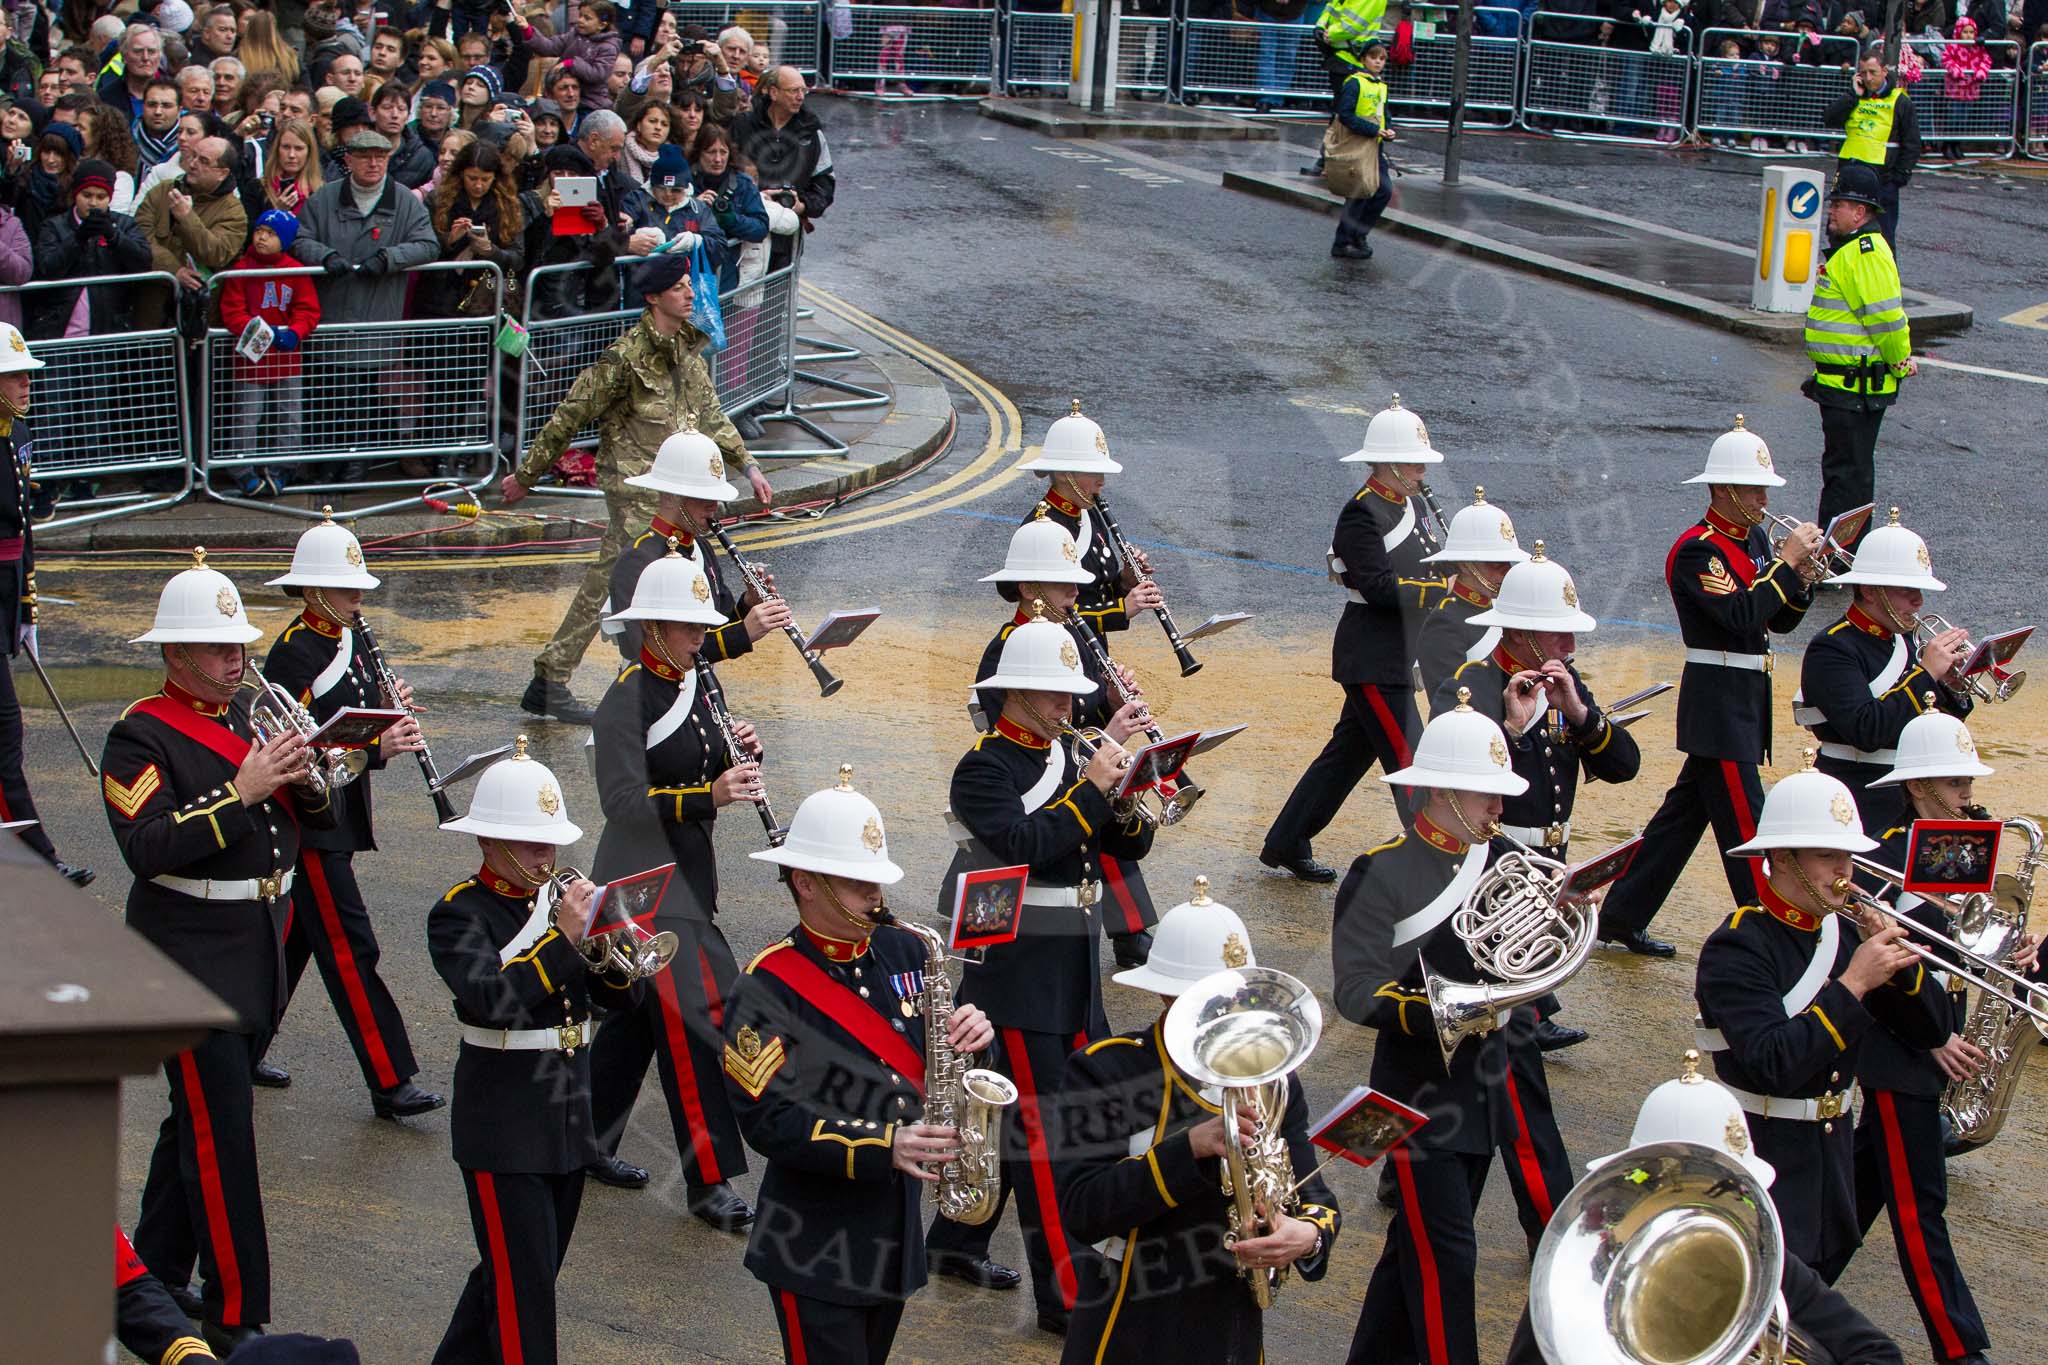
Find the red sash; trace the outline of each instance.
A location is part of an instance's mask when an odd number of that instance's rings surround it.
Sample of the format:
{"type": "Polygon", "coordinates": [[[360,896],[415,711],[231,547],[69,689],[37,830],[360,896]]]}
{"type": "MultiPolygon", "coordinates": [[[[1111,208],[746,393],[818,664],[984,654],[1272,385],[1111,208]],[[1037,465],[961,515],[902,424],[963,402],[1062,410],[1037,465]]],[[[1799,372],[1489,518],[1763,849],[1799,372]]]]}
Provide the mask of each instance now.
{"type": "Polygon", "coordinates": [[[922,1098],[924,1091],[924,1060],[904,1035],[893,1030],[869,1004],[794,948],[768,954],[755,967],[777,978],[823,1012],[891,1070],[903,1076],[922,1098]]]}
{"type": "Polygon", "coordinates": [[[1720,550],[1725,559],[1725,565],[1736,579],[1746,588],[1753,584],[1759,566],[1752,558],[1747,548],[1710,526],[1695,525],[1679,536],[1668,553],[1665,574],[1667,586],[1671,584],[1676,560],[1679,553],[1689,541],[1696,539],[1703,540],[1720,550]]]}
{"type": "MultiPolygon", "coordinates": [[[[215,720],[201,716],[169,697],[159,695],[143,699],[133,709],[158,720],[184,736],[206,747],[238,769],[252,748],[249,741],[215,720]]],[[[287,812],[297,819],[294,802],[288,790],[281,786],[274,795],[287,812]]]]}

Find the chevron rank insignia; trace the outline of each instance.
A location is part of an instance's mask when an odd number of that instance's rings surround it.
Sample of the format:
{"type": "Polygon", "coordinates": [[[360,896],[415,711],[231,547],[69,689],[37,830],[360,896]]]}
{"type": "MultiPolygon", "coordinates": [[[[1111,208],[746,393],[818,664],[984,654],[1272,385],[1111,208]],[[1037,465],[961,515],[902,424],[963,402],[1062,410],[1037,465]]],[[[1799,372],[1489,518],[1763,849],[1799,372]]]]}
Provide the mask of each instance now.
{"type": "Polygon", "coordinates": [[[103,774],[103,791],[105,800],[127,819],[133,819],[141,807],[162,788],[161,774],[153,762],[130,784],[122,784],[110,771],[103,774]]]}
{"type": "Polygon", "coordinates": [[[1702,590],[1709,595],[1721,596],[1734,594],[1738,589],[1738,585],[1720,558],[1711,558],[1708,572],[1698,575],[1702,590]]]}
{"type": "Polygon", "coordinates": [[[771,1037],[764,1043],[750,1027],[742,1027],[724,1050],[723,1066],[726,1073],[751,1099],[758,1100],[786,1060],[786,1053],[782,1039],[771,1037]]]}

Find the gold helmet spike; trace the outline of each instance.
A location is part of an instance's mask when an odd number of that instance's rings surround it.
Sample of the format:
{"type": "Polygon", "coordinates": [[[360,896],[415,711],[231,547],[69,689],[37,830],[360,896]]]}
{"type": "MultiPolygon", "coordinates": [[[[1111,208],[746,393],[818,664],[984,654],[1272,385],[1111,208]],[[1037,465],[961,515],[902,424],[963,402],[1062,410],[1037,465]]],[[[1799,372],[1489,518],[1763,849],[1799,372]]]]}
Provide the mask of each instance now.
{"type": "Polygon", "coordinates": [[[1735,415],[1734,426],[1734,430],[1741,430],[1745,429],[1745,415],[1739,412],[1735,415]]]}
{"type": "Polygon", "coordinates": [[[1901,510],[1898,506],[1894,505],[1889,508],[1889,518],[1888,525],[1892,527],[1900,527],[1901,510]]]}
{"type": "Polygon", "coordinates": [[[527,736],[523,733],[515,736],[513,759],[518,760],[528,760],[529,756],[527,752],[529,741],[527,736]]]}
{"type": "Polygon", "coordinates": [[[195,546],[192,552],[193,558],[193,567],[202,569],[206,567],[206,558],[207,552],[204,546],[195,546]]]}
{"type": "Polygon", "coordinates": [[[1387,410],[1396,410],[1402,407],[1401,395],[1397,392],[1393,392],[1387,410]]]}
{"type": "Polygon", "coordinates": [[[1046,603],[1040,598],[1034,598],[1031,607],[1031,613],[1033,621],[1045,619],[1047,610],[1046,603]]]}
{"type": "Polygon", "coordinates": [[[1816,771],[1817,750],[1811,746],[1801,749],[1802,759],[1802,771],[1816,771]]]}
{"type": "Polygon", "coordinates": [[[1483,485],[1476,485],[1474,495],[1474,506],[1485,505],[1486,503],[1485,489],[1483,485]]]}
{"type": "Polygon", "coordinates": [[[852,790],[851,783],[853,772],[853,765],[849,763],[842,763],[838,769],[838,778],[835,786],[836,790],[848,791],[852,790]]]}
{"type": "Polygon", "coordinates": [[[1935,709],[1937,702],[1936,694],[1930,689],[1922,694],[1925,710],[1930,712],[1935,709]]]}
{"type": "Polygon", "coordinates": [[[1190,904],[1198,906],[1204,906],[1212,903],[1210,896],[1210,881],[1206,876],[1198,875],[1193,879],[1193,892],[1190,904]]]}
{"type": "Polygon", "coordinates": [[[1037,521],[1046,519],[1051,506],[1044,500],[1039,500],[1035,509],[1033,519],[1037,521]]]}
{"type": "Polygon", "coordinates": [[[320,510],[322,515],[323,524],[333,524],[333,519],[332,509],[331,505],[323,504],[320,510]]]}
{"type": "Polygon", "coordinates": [[[680,542],[677,536],[672,535],[667,538],[668,551],[668,555],[680,558],[680,542]]]}
{"type": "Polygon", "coordinates": [[[1071,399],[1071,408],[1070,415],[1079,417],[1083,415],[1081,401],[1077,396],[1071,399]]]}
{"type": "Polygon", "coordinates": [[[1546,562],[1545,541],[1538,539],[1534,544],[1530,562],[1546,562]]]}
{"type": "Polygon", "coordinates": [[[1701,1054],[1695,1049],[1689,1049],[1683,1054],[1681,1083],[1690,1085],[1704,1083],[1700,1072],[1701,1054]]]}
{"type": "Polygon", "coordinates": [[[1457,691],[1457,710],[1469,712],[1471,709],[1469,703],[1472,694],[1470,688],[1461,686],[1457,691]]]}

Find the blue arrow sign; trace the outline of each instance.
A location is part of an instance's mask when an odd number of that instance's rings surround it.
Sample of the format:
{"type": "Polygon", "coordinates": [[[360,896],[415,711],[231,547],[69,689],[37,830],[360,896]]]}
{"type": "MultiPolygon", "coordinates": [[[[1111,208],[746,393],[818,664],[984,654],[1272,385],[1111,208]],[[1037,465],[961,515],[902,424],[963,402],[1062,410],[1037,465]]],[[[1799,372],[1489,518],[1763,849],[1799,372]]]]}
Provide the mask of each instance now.
{"type": "Polygon", "coordinates": [[[1789,214],[1796,219],[1805,219],[1813,216],[1819,205],[1820,197],[1818,189],[1810,183],[1802,183],[1793,187],[1788,193],[1786,203],[1789,214]]]}

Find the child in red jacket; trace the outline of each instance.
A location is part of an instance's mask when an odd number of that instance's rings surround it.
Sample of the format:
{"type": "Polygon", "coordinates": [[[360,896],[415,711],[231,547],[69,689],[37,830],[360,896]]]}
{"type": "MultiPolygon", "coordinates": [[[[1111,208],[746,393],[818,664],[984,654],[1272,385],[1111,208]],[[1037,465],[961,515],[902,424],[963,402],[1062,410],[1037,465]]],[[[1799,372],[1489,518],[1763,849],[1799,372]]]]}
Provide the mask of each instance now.
{"type": "MultiPolygon", "coordinates": [[[[232,457],[256,454],[258,432],[267,412],[274,421],[272,447],[282,451],[292,450],[300,443],[302,394],[300,346],[320,320],[320,306],[311,275],[261,275],[229,280],[220,293],[222,324],[239,339],[253,318],[260,318],[274,333],[267,351],[253,363],[238,349],[233,369],[239,383],[226,404],[225,425],[232,435],[223,454],[232,457]]],[[[285,255],[300,229],[296,216],[272,208],[259,216],[249,247],[231,268],[236,271],[290,268],[299,264],[285,255]]],[[[289,485],[288,471],[282,466],[246,467],[239,484],[244,497],[275,497],[289,485]]]]}

